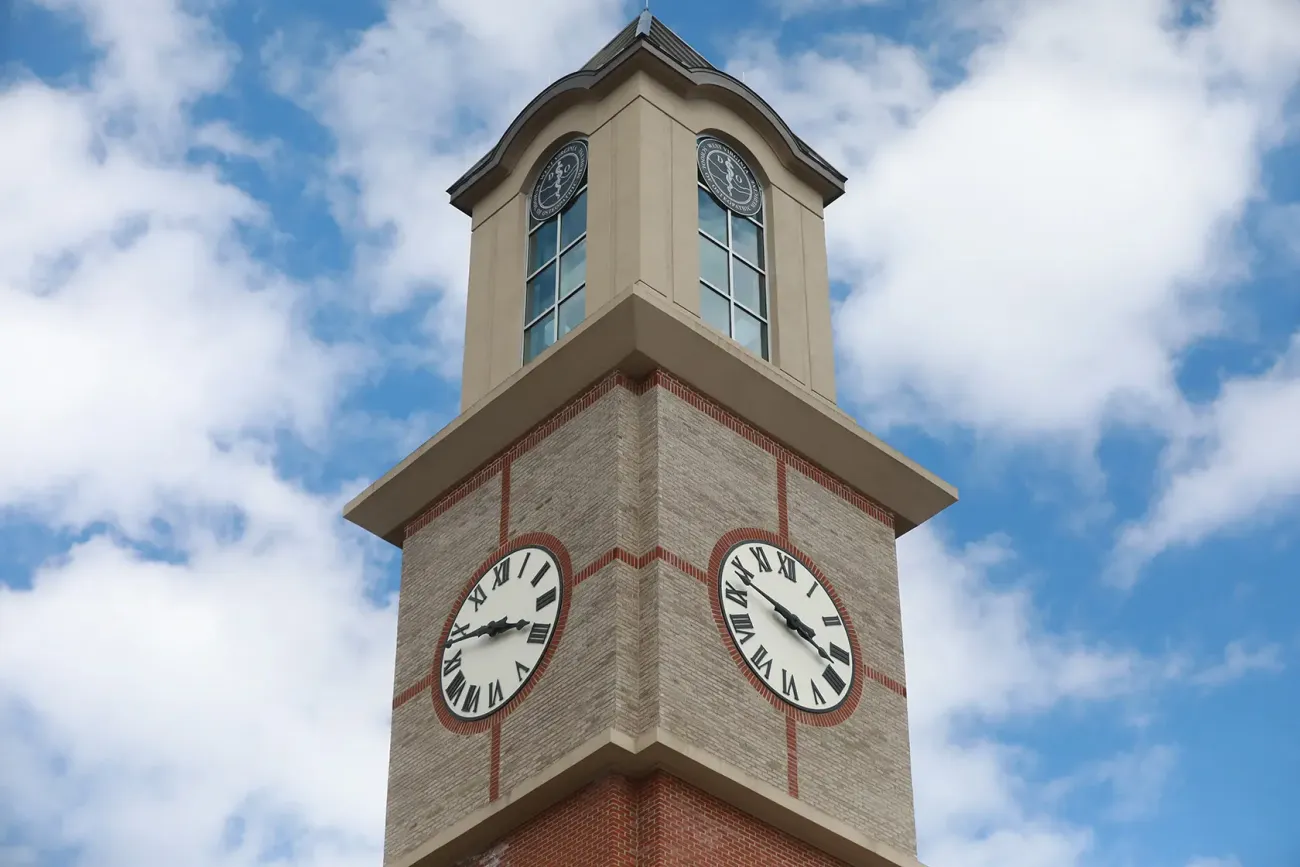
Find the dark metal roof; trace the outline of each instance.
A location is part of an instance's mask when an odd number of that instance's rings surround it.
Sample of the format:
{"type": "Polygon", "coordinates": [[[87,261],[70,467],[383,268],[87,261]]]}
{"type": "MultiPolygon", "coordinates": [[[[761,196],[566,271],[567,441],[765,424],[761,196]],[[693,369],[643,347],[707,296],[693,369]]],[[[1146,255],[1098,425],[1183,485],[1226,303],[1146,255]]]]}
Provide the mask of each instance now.
{"type": "Polygon", "coordinates": [[[687,69],[715,69],[710,63],[670,29],[646,10],[633,20],[582,67],[583,71],[595,71],[607,64],[639,38],[643,38],[687,69]]]}
{"type": "Polygon", "coordinates": [[[522,112],[496,146],[474,163],[448,190],[454,202],[459,195],[493,164],[499,160],[505,145],[513,136],[522,120],[557,92],[572,87],[586,88],[602,77],[605,68],[621,64],[638,44],[651,48],[662,58],[680,67],[695,80],[708,80],[739,94],[767,114],[804,158],[819,167],[821,171],[842,194],[845,177],[803,140],[797,136],[761,98],[743,83],[715,67],[646,9],[627,25],[580,69],[556,82],[539,96],[522,112]]]}

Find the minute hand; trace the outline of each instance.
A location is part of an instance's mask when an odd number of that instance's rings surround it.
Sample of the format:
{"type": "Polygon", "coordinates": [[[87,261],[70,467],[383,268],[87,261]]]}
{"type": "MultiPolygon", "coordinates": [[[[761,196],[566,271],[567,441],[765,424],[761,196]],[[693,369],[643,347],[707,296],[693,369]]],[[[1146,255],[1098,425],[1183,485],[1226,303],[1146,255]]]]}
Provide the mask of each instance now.
{"type": "Polygon", "coordinates": [[[755,590],[769,602],[780,616],[785,619],[787,626],[812,646],[822,658],[829,660],[830,656],[818,644],[815,640],[815,632],[811,627],[801,621],[799,617],[756,585],[751,577],[742,575],[741,579],[745,585],[755,590]]]}

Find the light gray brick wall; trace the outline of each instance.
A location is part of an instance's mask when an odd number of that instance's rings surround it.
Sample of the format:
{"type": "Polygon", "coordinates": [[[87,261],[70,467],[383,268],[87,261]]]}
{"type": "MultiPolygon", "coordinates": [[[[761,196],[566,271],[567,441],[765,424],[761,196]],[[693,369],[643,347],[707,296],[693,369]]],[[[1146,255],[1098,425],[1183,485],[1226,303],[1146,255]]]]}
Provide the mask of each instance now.
{"type": "MultiPolygon", "coordinates": [[[[429,839],[431,829],[441,829],[489,802],[488,760],[490,744],[485,736],[450,733],[438,722],[428,690],[394,710],[391,733],[385,843],[385,863],[429,839]]],[[[493,477],[465,497],[407,541],[403,552],[394,691],[395,695],[428,674],[434,663],[439,632],[470,575],[497,549],[499,540],[500,480],[493,477]]]]}
{"type": "MultiPolygon", "coordinates": [[[[901,850],[916,853],[906,698],[872,681],[866,681],[857,710],[844,722],[834,727],[800,726],[798,734],[800,799],[901,850]]],[[[905,682],[895,540],[889,528],[799,472],[792,470],[787,473],[788,530],[792,543],[813,558],[836,589],[854,623],[864,663],[901,683],[905,682]]]]}
{"type": "MultiPolygon", "coordinates": [[[[787,781],[785,717],[742,676],[712,618],[711,585],[658,560],[640,569],[615,560],[588,578],[572,593],[568,623],[549,667],[525,701],[501,725],[500,787],[503,793],[611,725],[634,737],[655,725],[782,791],[787,781]]],[[[616,387],[512,463],[509,532],[547,531],[565,543],[576,572],[617,546],[636,556],[659,545],[703,570],[719,537],[739,525],[778,531],[775,457],[663,388],[637,395],[616,387]]],[[[905,699],[870,681],[853,716],[833,729],[801,725],[798,734],[800,798],[891,846],[915,852],[905,699]]],[[[893,532],[793,469],[788,474],[789,531],[795,544],[812,557],[835,585],[854,619],[865,662],[901,682],[904,677],[893,532]]],[[[409,851],[487,802],[490,734],[458,735],[441,728],[426,692],[394,712],[386,860],[409,851]]],[[[404,555],[395,693],[428,673],[439,631],[469,574],[498,546],[500,486],[493,478],[409,539],[404,555]]]]}

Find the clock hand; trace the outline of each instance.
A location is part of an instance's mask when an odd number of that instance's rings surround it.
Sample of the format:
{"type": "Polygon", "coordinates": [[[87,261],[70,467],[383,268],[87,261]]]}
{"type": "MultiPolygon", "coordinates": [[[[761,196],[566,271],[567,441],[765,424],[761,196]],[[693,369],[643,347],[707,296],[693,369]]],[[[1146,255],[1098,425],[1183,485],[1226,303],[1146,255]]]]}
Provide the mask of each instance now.
{"type": "Polygon", "coordinates": [[[529,621],[521,619],[512,623],[507,621],[504,617],[490,624],[492,630],[487,634],[491,637],[511,629],[519,630],[531,624],[529,621]]]}
{"type": "Polygon", "coordinates": [[[757,592],[772,604],[778,615],[784,619],[788,628],[809,643],[818,653],[823,658],[829,660],[831,656],[815,641],[815,631],[805,623],[795,614],[755,584],[751,577],[742,574],[741,579],[743,583],[757,592]]]}
{"type": "Polygon", "coordinates": [[[530,621],[522,620],[511,622],[504,617],[491,621],[482,626],[447,641],[444,646],[448,647],[465,640],[485,635],[489,637],[493,637],[510,629],[521,629],[528,625],[530,621]]]}

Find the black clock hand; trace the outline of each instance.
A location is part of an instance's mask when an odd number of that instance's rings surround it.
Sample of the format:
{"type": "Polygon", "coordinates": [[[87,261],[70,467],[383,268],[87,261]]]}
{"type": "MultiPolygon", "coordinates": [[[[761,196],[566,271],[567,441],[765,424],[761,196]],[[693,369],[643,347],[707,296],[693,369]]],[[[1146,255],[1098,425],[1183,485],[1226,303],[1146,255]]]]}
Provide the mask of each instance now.
{"type": "Polygon", "coordinates": [[[485,635],[489,637],[494,637],[499,634],[510,629],[521,629],[530,623],[525,620],[519,620],[513,623],[502,617],[497,620],[491,621],[471,631],[448,640],[445,646],[449,647],[464,640],[485,635]]]}
{"type": "Polygon", "coordinates": [[[488,625],[493,629],[487,634],[491,637],[511,629],[519,630],[531,624],[529,621],[521,619],[514,622],[508,622],[504,617],[488,625]]]}
{"type": "Polygon", "coordinates": [[[742,574],[741,580],[749,587],[756,591],[772,604],[778,615],[786,621],[786,626],[810,644],[822,658],[829,660],[830,656],[815,640],[815,631],[809,626],[801,621],[799,617],[756,585],[751,577],[742,574]]]}

